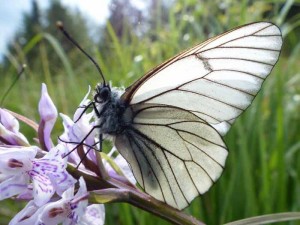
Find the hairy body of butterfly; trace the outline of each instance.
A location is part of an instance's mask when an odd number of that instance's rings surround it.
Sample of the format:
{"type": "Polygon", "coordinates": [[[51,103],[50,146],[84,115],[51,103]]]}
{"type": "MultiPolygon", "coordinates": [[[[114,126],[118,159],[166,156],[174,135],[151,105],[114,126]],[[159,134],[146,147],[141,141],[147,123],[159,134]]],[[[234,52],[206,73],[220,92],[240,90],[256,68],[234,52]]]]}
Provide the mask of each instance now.
{"type": "Polygon", "coordinates": [[[118,150],[129,163],[136,179],[145,192],[166,203],[180,209],[184,208],[197,196],[206,192],[222,173],[228,153],[226,146],[222,139],[234,121],[251,103],[258,92],[264,80],[272,70],[279,57],[282,41],[280,30],[275,25],[265,22],[260,22],[243,26],[224,33],[181,53],[155,68],[138,80],[123,93],[105,84],[98,84],[94,98],[96,108],[97,126],[100,134],[113,136],[115,145],[118,150]]]}
{"type": "Polygon", "coordinates": [[[97,126],[99,129],[99,133],[109,135],[116,136],[114,135],[121,134],[126,128],[126,126],[130,125],[130,121],[124,120],[124,113],[127,107],[124,101],[120,100],[120,96],[122,92],[121,90],[115,88],[111,89],[111,87],[102,85],[98,85],[96,88],[96,92],[94,101],[95,101],[97,109],[96,114],[98,118],[97,122],[97,126]]]}

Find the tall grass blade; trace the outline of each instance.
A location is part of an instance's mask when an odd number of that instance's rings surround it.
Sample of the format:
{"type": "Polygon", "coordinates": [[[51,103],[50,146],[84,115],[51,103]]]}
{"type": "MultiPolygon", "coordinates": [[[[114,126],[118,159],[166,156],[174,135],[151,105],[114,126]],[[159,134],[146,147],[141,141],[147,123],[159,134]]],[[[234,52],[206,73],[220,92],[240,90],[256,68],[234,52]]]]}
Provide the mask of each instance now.
{"type": "Polygon", "coordinates": [[[288,212],[286,213],[282,213],[272,214],[260,216],[253,217],[245,219],[232,222],[224,224],[225,225],[260,225],[265,224],[276,223],[285,221],[300,220],[300,212],[288,212]]]}

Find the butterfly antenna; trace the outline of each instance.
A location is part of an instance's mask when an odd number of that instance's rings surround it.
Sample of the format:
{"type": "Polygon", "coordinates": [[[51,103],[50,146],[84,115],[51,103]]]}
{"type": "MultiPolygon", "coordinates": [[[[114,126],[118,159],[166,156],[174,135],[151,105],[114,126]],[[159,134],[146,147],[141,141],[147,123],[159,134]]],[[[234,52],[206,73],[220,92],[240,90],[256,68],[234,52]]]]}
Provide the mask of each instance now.
{"type": "Polygon", "coordinates": [[[23,64],[19,70],[19,71],[15,79],[14,79],[12,83],[3,96],[1,100],[0,105],[2,106],[5,99],[8,95],[11,90],[16,83],[24,72],[25,68],[26,68],[26,64],[23,64]]]}
{"type": "Polygon", "coordinates": [[[63,23],[60,21],[59,20],[56,24],[57,26],[69,41],[70,41],[85,55],[89,58],[96,67],[101,76],[103,80],[103,84],[106,85],[106,81],[105,80],[104,75],[100,67],[96,61],[84,50],[83,49],[69,34],[64,28],[63,23]]]}

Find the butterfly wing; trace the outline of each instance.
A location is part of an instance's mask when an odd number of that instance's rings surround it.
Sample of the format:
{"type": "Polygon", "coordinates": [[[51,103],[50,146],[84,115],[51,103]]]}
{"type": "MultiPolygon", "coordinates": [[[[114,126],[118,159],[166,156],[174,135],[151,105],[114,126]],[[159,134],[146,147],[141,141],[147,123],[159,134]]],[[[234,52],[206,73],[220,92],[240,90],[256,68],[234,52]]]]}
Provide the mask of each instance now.
{"type": "Polygon", "coordinates": [[[273,68],[279,57],[282,41],[280,30],[275,25],[265,22],[261,22],[242,26],[210,39],[205,42],[185,51],[155,68],[129,87],[120,98],[129,105],[123,119],[130,122],[128,128],[121,134],[116,136],[115,143],[117,148],[129,163],[137,180],[146,192],[158,199],[180,209],[186,207],[196,196],[205,192],[221,174],[227,155],[227,149],[220,135],[225,135],[233,122],[251,103],[258,92],[264,80],[273,68]]]}
{"type": "Polygon", "coordinates": [[[127,109],[129,114],[134,115],[132,123],[121,135],[116,136],[115,143],[117,148],[123,156],[129,163],[133,171],[135,177],[145,192],[166,203],[180,209],[186,207],[197,196],[206,192],[222,173],[227,155],[227,149],[222,139],[216,130],[200,118],[189,112],[179,108],[167,106],[144,104],[138,104],[127,109]]]}
{"type": "Polygon", "coordinates": [[[277,26],[266,22],[260,22],[243,26],[232,30],[208,40],[178,55],[157,67],[133,84],[122,96],[123,100],[131,104],[138,104],[142,103],[168,105],[179,107],[188,110],[201,118],[216,128],[221,135],[225,135],[233,122],[251,103],[258,92],[264,80],[271,71],[278,59],[282,43],[281,33],[277,26]]]}

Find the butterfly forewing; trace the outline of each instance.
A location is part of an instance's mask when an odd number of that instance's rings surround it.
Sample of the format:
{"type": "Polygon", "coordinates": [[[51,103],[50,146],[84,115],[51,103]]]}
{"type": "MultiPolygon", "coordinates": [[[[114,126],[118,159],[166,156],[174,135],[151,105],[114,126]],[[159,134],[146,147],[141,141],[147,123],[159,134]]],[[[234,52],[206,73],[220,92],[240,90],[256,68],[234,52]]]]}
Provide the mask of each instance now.
{"type": "Polygon", "coordinates": [[[182,53],[158,67],[135,83],[122,97],[125,101],[129,101],[132,104],[142,103],[171,105],[189,110],[199,116],[212,125],[217,128],[222,135],[226,134],[232,122],[248,107],[259,90],[264,80],[271,71],[278,59],[282,43],[280,30],[274,24],[264,22],[247,25],[227,32],[211,39],[193,48],[182,53]]]}
{"type": "Polygon", "coordinates": [[[116,147],[129,163],[137,180],[145,191],[156,198],[180,209],[185,208],[197,195],[205,193],[222,173],[227,155],[227,150],[221,136],[225,135],[233,122],[251,103],[258,92],[264,80],[272,70],[279,57],[282,41],[280,30],[275,25],[265,22],[259,22],[237,28],[210,39],[170,59],[152,70],[128,88],[120,99],[128,105],[125,115],[131,115],[129,119],[124,117],[123,121],[131,121],[122,134],[117,135],[115,141],[116,147]]]}

